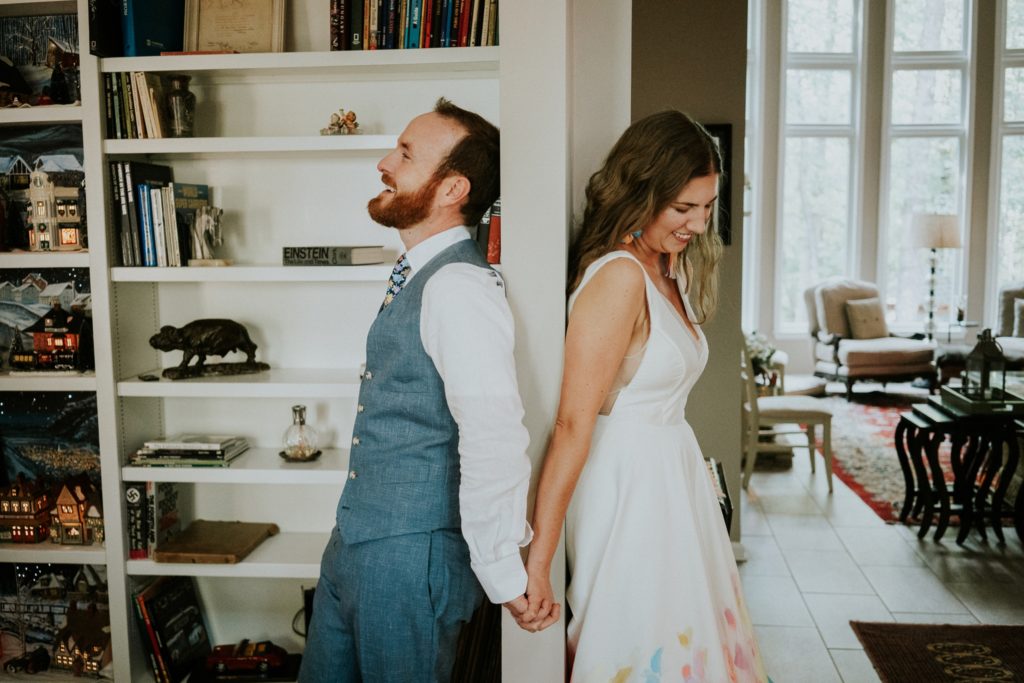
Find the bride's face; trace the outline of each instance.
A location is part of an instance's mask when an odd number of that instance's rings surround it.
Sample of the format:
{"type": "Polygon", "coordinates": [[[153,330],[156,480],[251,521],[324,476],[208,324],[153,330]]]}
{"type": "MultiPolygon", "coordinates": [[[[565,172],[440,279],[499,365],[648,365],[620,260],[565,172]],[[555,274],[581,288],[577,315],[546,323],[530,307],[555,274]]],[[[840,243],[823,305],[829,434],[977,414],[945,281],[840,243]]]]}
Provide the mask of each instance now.
{"type": "Polygon", "coordinates": [[[718,174],[694,178],[685,185],[674,200],[656,216],[654,220],[643,232],[643,242],[661,253],[682,253],[695,235],[702,235],[707,229],[717,196],[718,182],[718,174]]]}

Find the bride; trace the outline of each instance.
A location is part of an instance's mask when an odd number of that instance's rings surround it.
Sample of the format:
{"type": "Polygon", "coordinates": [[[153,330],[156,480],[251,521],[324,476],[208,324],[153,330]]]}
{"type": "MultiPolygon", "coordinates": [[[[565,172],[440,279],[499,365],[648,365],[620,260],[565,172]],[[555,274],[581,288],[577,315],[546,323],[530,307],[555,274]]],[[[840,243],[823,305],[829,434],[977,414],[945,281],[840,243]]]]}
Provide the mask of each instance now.
{"type": "Polygon", "coordinates": [[[709,319],[716,305],[721,240],[709,226],[716,205],[722,159],[711,135],[683,113],[665,110],[632,124],[612,149],[602,168],[589,179],[585,215],[570,252],[568,318],[564,371],[557,420],[541,474],[533,520],[535,534],[528,560],[528,596],[534,620],[519,624],[531,631],[547,627],[559,618],[550,580],[550,566],[564,520],[570,579],[566,596],[571,615],[567,630],[573,682],[675,680],[687,683],[763,683],[767,680],[746,609],[727,531],[699,446],[684,413],[689,394],[707,362],[708,346],[700,325],[709,319]]]}

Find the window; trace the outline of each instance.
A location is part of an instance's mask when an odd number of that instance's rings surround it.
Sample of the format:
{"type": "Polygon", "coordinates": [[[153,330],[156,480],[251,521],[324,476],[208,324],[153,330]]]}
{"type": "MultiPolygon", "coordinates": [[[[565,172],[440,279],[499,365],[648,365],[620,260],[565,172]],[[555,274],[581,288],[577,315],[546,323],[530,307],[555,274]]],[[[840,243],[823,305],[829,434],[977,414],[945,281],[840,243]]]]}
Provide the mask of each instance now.
{"type": "MultiPolygon", "coordinates": [[[[968,137],[967,105],[970,86],[971,33],[967,0],[891,0],[891,40],[887,48],[887,115],[883,134],[882,201],[879,231],[879,284],[883,293],[888,321],[897,327],[919,331],[927,315],[929,263],[927,250],[907,245],[914,213],[957,214],[964,223],[968,137]]],[[[962,290],[964,250],[942,249],[938,253],[935,305],[935,320],[944,320],[955,314],[962,290]]]]}
{"type": "Polygon", "coordinates": [[[996,198],[994,210],[990,212],[994,220],[996,234],[990,235],[991,261],[995,264],[994,283],[990,283],[990,300],[994,301],[995,288],[1024,279],[1024,0],[1005,0],[1005,20],[1000,22],[1004,35],[997,34],[998,53],[996,63],[997,112],[1001,112],[996,118],[993,155],[997,171],[992,180],[996,198]]]}
{"type": "Polygon", "coordinates": [[[781,125],[781,201],[776,239],[776,330],[783,332],[802,332],[807,329],[803,291],[826,277],[850,273],[853,264],[854,178],[853,166],[859,144],[859,92],[861,85],[861,17],[863,9],[861,0],[789,0],[785,5],[783,25],[784,67],[781,125]]]}

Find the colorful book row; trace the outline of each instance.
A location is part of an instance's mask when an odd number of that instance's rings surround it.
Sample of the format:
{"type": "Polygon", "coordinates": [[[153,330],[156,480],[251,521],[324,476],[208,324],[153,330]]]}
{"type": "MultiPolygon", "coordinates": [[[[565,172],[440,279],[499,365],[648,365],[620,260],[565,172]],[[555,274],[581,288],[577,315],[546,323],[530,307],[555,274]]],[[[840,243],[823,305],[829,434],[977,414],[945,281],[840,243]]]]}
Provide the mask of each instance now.
{"type": "Polygon", "coordinates": [[[165,76],[155,73],[137,72],[103,73],[104,85],[106,133],[107,139],[136,139],[169,137],[170,126],[165,99],[165,76]]]}
{"type": "Polygon", "coordinates": [[[112,224],[119,231],[122,266],[186,266],[193,251],[193,228],[197,207],[210,205],[210,187],[204,184],[174,182],[172,168],[140,161],[115,161],[110,164],[113,203],[112,224]]]}
{"type": "Polygon", "coordinates": [[[330,50],[416,49],[421,48],[489,46],[498,45],[498,0],[330,0],[330,50]]]}

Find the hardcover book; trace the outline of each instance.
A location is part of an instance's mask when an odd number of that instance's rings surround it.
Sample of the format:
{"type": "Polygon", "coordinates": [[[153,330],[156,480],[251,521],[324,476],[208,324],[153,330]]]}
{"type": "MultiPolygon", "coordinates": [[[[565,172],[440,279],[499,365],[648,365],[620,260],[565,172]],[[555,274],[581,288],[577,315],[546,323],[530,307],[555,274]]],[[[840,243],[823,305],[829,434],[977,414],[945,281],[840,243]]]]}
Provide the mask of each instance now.
{"type": "Polygon", "coordinates": [[[226,450],[247,442],[245,437],[233,435],[179,434],[172,437],[149,440],[144,443],[144,448],[155,450],[165,449],[170,450],[226,450]]]}
{"type": "Polygon", "coordinates": [[[136,610],[144,643],[148,646],[156,680],[168,683],[178,683],[186,677],[193,665],[211,653],[212,647],[197,589],[193,578],[184,576],[167,576],[158,578],[135,596],[136,610]]]}
{"type": "Polygon", "coordinates": [[[379,264],[384,262],[383,246],[310,246],[308,247],[283,247],[282,264],[286,266],[334,266],[379,264]]]}
{"type": "Polygon", "coordinates": [[[127,57],[159,55],[163,51],[178,51],[183,50],[185,9],[183,0],[122,0],[122,11],[123,55],[127,57]]]}

